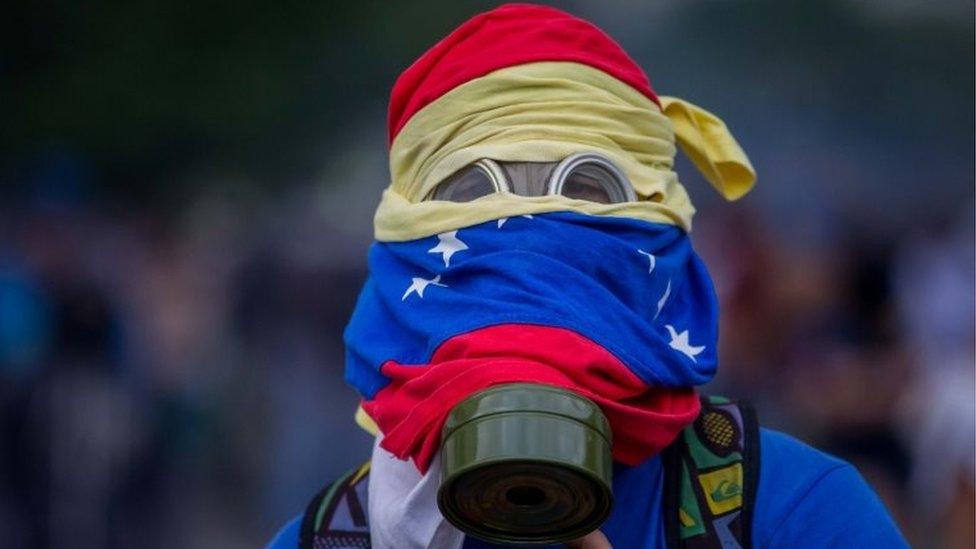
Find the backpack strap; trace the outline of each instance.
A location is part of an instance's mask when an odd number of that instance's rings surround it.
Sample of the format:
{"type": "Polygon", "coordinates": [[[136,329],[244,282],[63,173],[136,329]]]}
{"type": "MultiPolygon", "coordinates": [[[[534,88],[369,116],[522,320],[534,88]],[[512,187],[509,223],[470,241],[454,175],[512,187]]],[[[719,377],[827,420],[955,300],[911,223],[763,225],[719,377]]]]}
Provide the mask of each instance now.
{"type": "Polygon", "coordinates": [[[299,540],[299,549],[356,548],[367,549],[371,547],[367,510],[369,461],[352,470],[324,488],[315,496],[306,509],[302,521],[299,540]]]}
{"type": "Polygon", "coordinates": [[[664,509],[667,546],[671,548],[703,549],[708,548],[735,549],[752,547],[752,520],[759,473],[759,440],[758,423],[751,407],[722,397],[702,397],[702,408],[698,417],[662,454],[665,479],[664,509]]]}

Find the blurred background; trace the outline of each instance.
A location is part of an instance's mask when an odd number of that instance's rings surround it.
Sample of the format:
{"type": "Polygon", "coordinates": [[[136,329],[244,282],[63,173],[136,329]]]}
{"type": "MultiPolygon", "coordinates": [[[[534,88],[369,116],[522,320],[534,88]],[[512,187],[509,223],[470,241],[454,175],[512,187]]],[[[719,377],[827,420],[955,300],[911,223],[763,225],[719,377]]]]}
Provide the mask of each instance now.
{"type": "MultiPolygon", "coordinates": [[[[388,179],[384,123],[387,95],[398,73],[457,24],[496,3],[437,0],[410,2],[133,1],[118,3],[14,0],[0,19],[0,535],[4,547],[258,547],[305,505],[323,483],[366,458],[371,442],[351,421],[358,397],[344,383],[341,334],[363,279],[373,210],[388,179]]],[[[756,191],[737,204],[722,203],[684,159],[678,169],[699,207],[693,241],[711,269],[723,306],[720,376],[706,390],[753,400],[765,425],[780,428],[856,463],[884,499],[911,540],[920,547],[974,546],[974,115],[974,12],[970,0],[663,0],[553,3],[598,23],[644,66],[658,92],[685,97],[721,115],[748,151],[760,175],[756,191]]]]}

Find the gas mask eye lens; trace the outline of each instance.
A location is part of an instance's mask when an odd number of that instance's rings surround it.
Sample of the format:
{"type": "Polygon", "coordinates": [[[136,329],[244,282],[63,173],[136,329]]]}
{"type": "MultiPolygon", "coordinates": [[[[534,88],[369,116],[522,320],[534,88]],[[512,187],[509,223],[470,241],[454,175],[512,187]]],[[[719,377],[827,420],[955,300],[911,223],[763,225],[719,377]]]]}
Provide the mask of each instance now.
{"type": "Polygon", "coordinates": [[[576,169],[566,177],[560,194],[569,198],[601,203],[613,203],[609,189],[616,184],[608,173],[593,165],[584,165],[576,169]]]}
{"type": "Polygon", "coordinates": [[[558,164],[550,177],[549,194],[559,194],[568,198],[608,204],[636,201],[636,193],[623,172],[604,156],[593,153],[580,153],[568,157],[558,164]]]}
{"type": "Polygon", "coordinates": [[[507,187],[503,172],[499,166],[491,160],[483,159],[463,168],[449,177],[438,185],[429,197],[434,200],[443,200],[455,202],[468,202],[499,191],[507,187]]]}

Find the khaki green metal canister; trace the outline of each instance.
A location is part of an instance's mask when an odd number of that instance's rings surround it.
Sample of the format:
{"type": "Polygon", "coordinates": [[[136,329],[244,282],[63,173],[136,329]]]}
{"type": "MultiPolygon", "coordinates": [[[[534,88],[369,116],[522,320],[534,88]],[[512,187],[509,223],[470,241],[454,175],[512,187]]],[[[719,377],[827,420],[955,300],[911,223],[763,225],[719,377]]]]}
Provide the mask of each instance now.
{"type": "Polygon", "coordinates": [[[452,410],[443,429],[441,454],[443,475],[437,502],[443,515],[465,533],[492,543],[533,544],[560,543],[580,537],[598,528],[609,514],[612,506],[611,432],[606,419],[595,403],[573,392],[549,386],[519,383],[496,386],[469,397],[452,410]]]}

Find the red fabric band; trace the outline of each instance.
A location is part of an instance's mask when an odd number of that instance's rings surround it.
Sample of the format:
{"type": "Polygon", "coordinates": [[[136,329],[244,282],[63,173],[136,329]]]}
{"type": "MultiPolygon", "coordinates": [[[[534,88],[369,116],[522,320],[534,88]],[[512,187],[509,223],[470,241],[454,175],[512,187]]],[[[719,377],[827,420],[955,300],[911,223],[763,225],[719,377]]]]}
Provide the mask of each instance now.
{"type": "Polygon", "coordinates": [[[491,11],[477,15],[463,24],[425,53],[398,78],[392,90],[388,114],[388,135],[390,144],[402,128],[415,113],[459,85],[499,69],[532,62],[555,61],[576,62],[597,68],[626,83],[653,101],[660,104],[646,75],[616,42],[593,24],[551,7],[523,4],[507,4],[491,11]]]}
{"type": "Polygon", "coordinates": [[[420,472],[426,472],[439,447],[442,427],[451,409],[467,397],[493,385],[517,382],[531,382],[561,387],[574,391],[596,402],[608,419],[613,433],[613,457],[624,464],[634,465],[656,454],[673,441],[682,429],[697,417],[700,404],[694,389],[650,388],[613,355],[602,347],[578,334],[567,329],[530,325],[498,325],[457,336],[442,344],[427,365],[404,365],[391,361],[383,364],[382,371],[392,382],[362,407],[385,433],[381,446],[402,459],[413,458],[420,472]]]}

